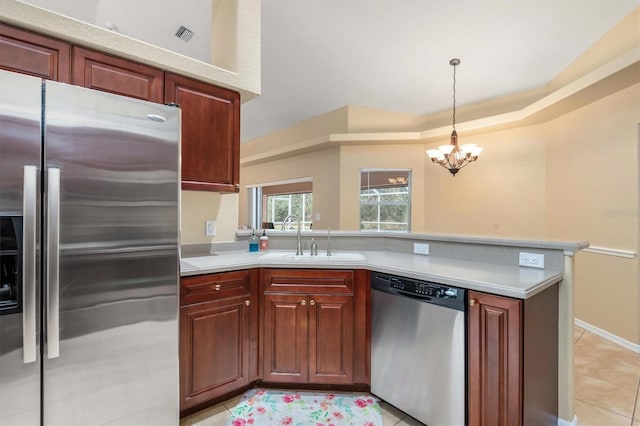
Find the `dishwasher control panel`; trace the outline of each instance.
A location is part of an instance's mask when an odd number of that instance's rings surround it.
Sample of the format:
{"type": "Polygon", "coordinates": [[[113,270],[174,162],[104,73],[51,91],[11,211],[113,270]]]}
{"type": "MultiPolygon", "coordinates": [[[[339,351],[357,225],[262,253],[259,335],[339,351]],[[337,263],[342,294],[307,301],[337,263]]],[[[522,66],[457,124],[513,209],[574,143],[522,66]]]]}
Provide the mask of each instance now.
{"type": "Polygon", "coordinates": [[[466,290],[459,288],[437,283],[396,276],[382,273],[375,272],[371,274],[371,283],[372,289],[386,292],[416,299],[425,302],[464,311],[466,306],[465,301],[466,290]]]}

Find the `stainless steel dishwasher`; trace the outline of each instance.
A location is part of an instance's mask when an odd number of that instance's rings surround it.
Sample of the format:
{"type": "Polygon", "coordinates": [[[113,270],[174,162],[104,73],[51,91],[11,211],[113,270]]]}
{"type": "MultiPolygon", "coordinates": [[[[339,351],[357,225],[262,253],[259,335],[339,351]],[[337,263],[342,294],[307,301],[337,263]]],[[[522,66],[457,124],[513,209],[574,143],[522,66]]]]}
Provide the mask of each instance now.
{"type": "Polygon", "coordinates": [[[466,336],[465,306],[466,290],[445,285],[374,272],[371,274],[372,296],[372,325],[371,392],[406,413],[429,426],[462,426],[466,424],[466,336]]]}

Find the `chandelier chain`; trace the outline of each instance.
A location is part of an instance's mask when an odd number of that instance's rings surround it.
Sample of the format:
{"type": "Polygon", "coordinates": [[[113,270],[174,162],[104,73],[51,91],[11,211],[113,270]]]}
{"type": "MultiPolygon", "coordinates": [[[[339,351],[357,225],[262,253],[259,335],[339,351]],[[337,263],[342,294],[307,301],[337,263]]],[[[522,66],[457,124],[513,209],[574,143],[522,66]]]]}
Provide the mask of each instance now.
{"type": "Polygon", "coordinates": [[[455,132],[456,116],[456,66],[457,65],[453,64],[453,110],[452,115],[453,115],[452,119],[453,125],[453,129],[455,132]]]}

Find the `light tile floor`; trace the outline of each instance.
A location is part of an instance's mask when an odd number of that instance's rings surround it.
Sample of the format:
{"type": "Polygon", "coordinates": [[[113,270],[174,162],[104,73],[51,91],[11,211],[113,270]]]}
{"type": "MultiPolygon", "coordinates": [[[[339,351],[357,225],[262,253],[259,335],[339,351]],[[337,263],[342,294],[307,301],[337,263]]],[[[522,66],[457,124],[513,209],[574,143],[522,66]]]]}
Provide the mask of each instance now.
{"type": "Polygon", "coordinates": [[[575,410],[580,426],[640,426],[640,354],[635,353],[576,326],[574,330],[575,346],[575,410]]]}
{"type": "MultiPolygon", "coordinates": [[[[575,341],[575,410],[580,426],[640,426],[640,355],[615,344],[576,326],[574,331],[575,341]]],[[[241,395],[180,420],[182,426],[224,426],[230,416],[230,410],[239,402],[241,395]]],[[[387,404],[383,403],[383,426],[418,426],[422,424],[387,404]]]]}

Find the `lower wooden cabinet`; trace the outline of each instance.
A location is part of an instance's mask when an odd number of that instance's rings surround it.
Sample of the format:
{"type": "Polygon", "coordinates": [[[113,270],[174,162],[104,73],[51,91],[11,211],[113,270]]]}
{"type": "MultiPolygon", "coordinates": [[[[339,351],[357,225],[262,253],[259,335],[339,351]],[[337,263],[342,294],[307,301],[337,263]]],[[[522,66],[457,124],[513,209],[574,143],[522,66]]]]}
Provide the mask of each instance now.
{"type": "Polygon", "coordinates": [[[264,349],[262,360],[264,371],[263,377],[265,381],[284,383],[308,383],[308,368],[308,321],[307,296],[280,294],[266,294],[263,299],[264,349]]]}
{"type": "Polygon", "coordinates": [[[253,270],[181,278],[180,339],[180,410],[185,411],[248,385],[257,378],[257,284],[256,280],[257,272],[253,270]]]}
{"type": "Polygon", "coordinates": [[[369,365],[370,341],[368,330],[368,274],[364,271],[293,270],[264,269],[262,273],[261,288],[263,292],[262,327],[262,350],[263,382],[288,383],[336,384],[345,385],[369,383],[369,365]]]}
{"type": "Polygon", "coordinates": [[[522,364],[520,359],[522,346],[521,323],[522,301],[469,291],[468,296],[469,303],[468,378],[468,386],[469,396],[468,400],[469,426],[480,425],[495,426],[519,425],[522,407],[521,388],[522,364]]]}
{"type": "Polygon", "coordinates": [[[557,425],[558,401],[558,287],[554,286],[528,299],[522,300],[471,291],[468,292],[469,307],[468,316],[468,426],[479,426],[557,425]]]}
{"type": "Polygon", "coordinates": [[[287,383],[308,383],[353,384],[354,344],[353,296],[325,295],[316,294],[306,295],[265,294],[264,299],[264,381],[287,383]]]}

